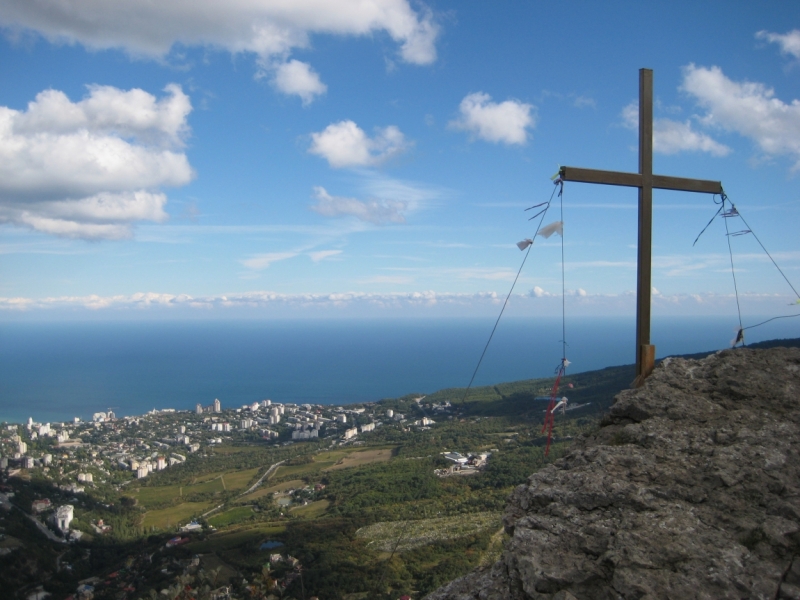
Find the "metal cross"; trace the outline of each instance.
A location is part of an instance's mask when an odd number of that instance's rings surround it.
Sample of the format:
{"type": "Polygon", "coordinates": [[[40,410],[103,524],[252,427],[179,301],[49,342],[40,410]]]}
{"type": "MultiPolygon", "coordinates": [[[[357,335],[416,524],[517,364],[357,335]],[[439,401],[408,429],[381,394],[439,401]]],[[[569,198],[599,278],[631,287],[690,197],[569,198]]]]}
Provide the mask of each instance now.
{"type": "Polygon", "coordinates": [[[652,233],[652,188],[715,194],[722,194],[721,182],[715,181],[680,178],[653,174],[652,167],[653,133],[653,71],[649,69],[639,69],[639,173],[607,171],[569,167],[561,167],[559,175],[563,181],[569,181],[634,187],[638,187],[638,240],[637,285],[636,354],[636,378],[633,385],[640,386],[653,370],[655,361],[655,346],[650,343],[652,233]]]}

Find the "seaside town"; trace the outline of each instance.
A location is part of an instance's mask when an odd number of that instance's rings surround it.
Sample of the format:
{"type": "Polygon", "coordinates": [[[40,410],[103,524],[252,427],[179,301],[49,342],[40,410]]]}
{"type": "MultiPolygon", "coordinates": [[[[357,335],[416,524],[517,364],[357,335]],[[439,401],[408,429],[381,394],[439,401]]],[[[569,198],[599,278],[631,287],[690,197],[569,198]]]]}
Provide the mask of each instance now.
{"type": "MultiPolygon", "coordinates": [[[[233,409],[223,409],[221,401],[216,399],[208,405],[197,404],[194,410],[154,409],[143,415],[118,418],[112,410],[94,413],[90,422],[76,417],[71,422],[41,423],[29,418],[26,424],[5,424],[0,432],[0,468],[10,476],[20,475],[24,470],[38,469],[43,477],[57,483],[61,489],[74,493],[84,492],[87,485],[107,484],[122,485],[185,462],[188,454],[200,452],[206,448],[232,441],[261,441],[287,445],[305,440],[328,439],[335,445],[357,443],[359,435],[387,425],[404,430],[429,428],[437,421],[427,416],[408,420],[405,415],[390,409],[378,413],[379,407],[374,403],[356,406],[280,403],[267,399],[233,409]]],[[[449,402],[425,406],[426,413],[449,415],[451,406],[449,402]]],[[[413,401],[418,406],[424,399],[423,395],[413,401]]]]}
{"type": "MultiPolygon", "coordinates": [[[[69,422],[41,423],[29,418],[25,424],[4,423],[0,432],[0,559],[21,549],[6,532],[6,516],[19,515],[53,543],[78,550],[112,532],[112,526],[101,518],[80,518],[91,513],[89,506],[103,499],[160,487],[146,487],[154,473],[166,473],[193,457],[203,460],[228,447],[257,446],[288,452],[296,445],[315,441],[319,451],[356,453],[370,447],[370,434],[393,429],[393,435],[402,436],[429,431],[438,421],[453,422],[455,412],[449,401],[425,402],[425,395],[406,402],[407,415],[378,402],[347,406],[282,403],[264,400],[234,408],[224,408],[219,398],[207,405],[197,404],[193,410],[155,409],[141,416],[118,417],[112,410],[94,413],[90,421],[76,418],[69,422]],[[39,487],[20,489],[21,482],[35,483],[39,487]]],[[[169,537],[161,546],[160,571],[182,577],[205,578],[199,555],[179,560],[167,552],[197,540],[193,535],[214,533],[213,520],[195,516],[152,531],[169,537]]],[[[105,584],[95,578],[84,578],[72,597],[85,600],[104,596],[101,589],[119,587],[125,597],[135,590],[134,575],[152,569],[153,555],[144,567],[141,556],[128,558],[127,577],[105,584]]],[[[475,474],[485,466],[492,452],[463,453],[443,450],[433,472],[438,478],[475,474]]],[[[272,592],[282,592],[298,578],[303,567],[295,556],[280,553],[280,543],[267,541],[269,573],[280,572],[271,579],[272,592]]],[[[272,496],[278,511],[311,504],[324,488],[325,484],[277,490],[272,496]]],[[[286,459],[275,464],[237,497],[252,494],[286,459]]],[[[232,596],[227,586],[222,586],[210,596],[221,600],[232,596]]],[[[49,596],[39,585],[27,597],[38,599],[49,596]]],[[[65,560],[57,568],[70,570],[73,566],[65,560]]],[[[219,507],[206,512],[203,517],[213,514],[219,507]]],[[[299,456],[307,456],[298,445],[299,456]]]]}

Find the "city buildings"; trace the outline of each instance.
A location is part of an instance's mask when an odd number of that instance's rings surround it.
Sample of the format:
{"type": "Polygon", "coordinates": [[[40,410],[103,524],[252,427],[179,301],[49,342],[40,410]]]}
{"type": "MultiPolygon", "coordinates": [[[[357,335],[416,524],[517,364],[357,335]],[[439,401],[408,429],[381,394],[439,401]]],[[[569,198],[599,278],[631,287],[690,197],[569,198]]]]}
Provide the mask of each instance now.
{"type": "Polygon", "coordinates": [[[73,505],[65,505],[58,507],[55,515],[57,528],[63,533],[67,533],[69,530],[69,525],[73,519],[74,509],[73,505]]]}

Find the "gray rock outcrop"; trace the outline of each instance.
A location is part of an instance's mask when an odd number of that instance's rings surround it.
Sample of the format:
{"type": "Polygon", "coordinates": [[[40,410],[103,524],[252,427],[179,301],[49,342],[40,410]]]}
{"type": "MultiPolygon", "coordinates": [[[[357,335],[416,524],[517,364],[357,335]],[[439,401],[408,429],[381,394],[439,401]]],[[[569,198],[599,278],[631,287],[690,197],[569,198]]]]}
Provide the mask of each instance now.
{"type": "Polygon", "coordinates": [[[500,562],[457,580],[427,596],[429,600],[722,599],[769,599],[800,598],[800,349],[775,348],[766,350],[739,349],[720,352],[701,360],[666,359],[640,389],[621,392],[599,430],[577,442],[564,457],[536,473],[512,493],[503,521],[510,538],[500,562]]]}

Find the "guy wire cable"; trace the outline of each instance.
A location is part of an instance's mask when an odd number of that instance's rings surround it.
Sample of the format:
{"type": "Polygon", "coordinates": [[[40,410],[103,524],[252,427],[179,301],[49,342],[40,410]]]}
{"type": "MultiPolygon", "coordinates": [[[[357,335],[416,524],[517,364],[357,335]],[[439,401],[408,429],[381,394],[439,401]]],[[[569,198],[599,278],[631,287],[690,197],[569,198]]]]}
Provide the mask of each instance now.
{"type": "Polygon", "coordinates": [[[566,359],[566,350],[567,346],[565,329],[566,329],[565,293],[565,268],[564,245],[564,240],[563,225],[564,221],[563,206],[563,182],[562,184],[562,188],[559,194],[560,202],[560,219],[562,223],[561,238],[561,260],[562,282],[562,359],[566,359]]]}
{"type": "Polygon", "coordinates": [[[796,304],[800,304],[800,294],[791,282],[744,218],[734,203],[730,201],[726,194],[722,190],[720,203],[713,201],[721,206],[708,223],[698,235],[693,244],[693,247],[702,235],[716,218],[721,215],[725,220],[732,274],[734,284],[739,322],[739,329],[734,345],[740,341],[744,344],[742,333],[746,330],[757,327],[778,319],[798,317],[800,313],[789,315],[776,316],[756,324],[744,327],[742,323],[739,297],[733,262],[732,248],[730,238],[738,235],[751,234],[798,298],[796,304]],[[741,232],[730,233],[727,223],[728,217],[739,217],[747,228],[741,232]],[[731,208],[727,211],[724,210],[726,201],[730,203],[731,208]]]}
{"type": "MultiPolygon", "coordinates": [[[[496,330],[523,268],[523,267],[534,244],[530,244],[523,258],[522,263],[506,297],[500,312],[477,364],[461,401],[462,405],[465,401],[484,358],[496,330]]],[[[554,189],[547,203],[546,208],[532,218],[541,215],[541,217],[535,233],[532,239],[535,239],[540,229],[556,190],[559,190],[559,197],[563,191],[563,181],[558,181],[555,185],[554,189]]]]}
{"type": "MultiPolygon", "coordinates": [[[[794,292],[798,299],[800,299],[800,293],[796,290],[792,284],[764,246],[758,237],[749,225],[741,214],[737,209],[738,216],[742,219],[742,221],[764,251],[781,274],[784,279],[794,292]]],[[[730,204],[733,206],[733,203],[730,204]]]]}
{"type": "MultiPolygon", "coordinates": [[[[728,218],[723,218],[725,224],[727,244],[728,244],[732,276],[734,285],[739,325],[739,332],[737,332],[737,337],[734,345],[738,343],[740,336],[743,347],[745,345],[744,338],[741,333],[744,329],[742,324],[741,311],[738,290],[735,273],[734,266],[731,242],[731,238],[728,225],[728,218]]],[[[724,208],[727,197],[723,191],[722,198],[722,208],[724,214],[724,208]]],[[[731,203],[732,210],[734,207],[732,201],[731,203]]]]}

